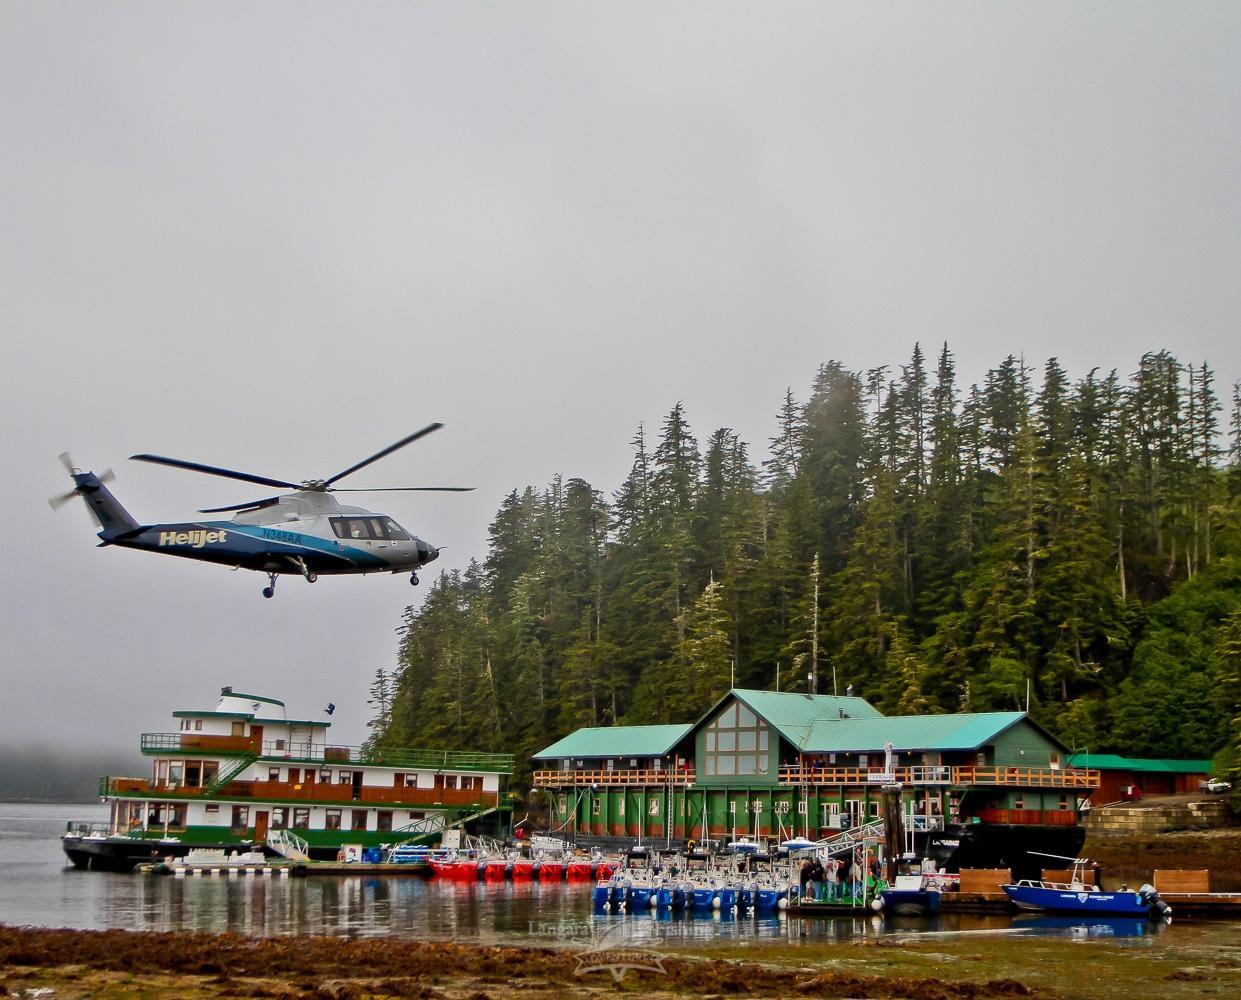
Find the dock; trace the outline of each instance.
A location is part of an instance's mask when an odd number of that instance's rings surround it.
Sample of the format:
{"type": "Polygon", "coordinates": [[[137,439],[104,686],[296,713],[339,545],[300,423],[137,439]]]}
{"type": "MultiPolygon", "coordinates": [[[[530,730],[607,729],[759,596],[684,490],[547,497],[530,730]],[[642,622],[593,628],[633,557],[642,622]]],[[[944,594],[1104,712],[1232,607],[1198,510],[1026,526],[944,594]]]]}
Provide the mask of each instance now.
{"type": "Polygon", "coordinates": [[[401,863],[397,864],[358,862],[319,862],[311,861],[294,863],[290,871],[291,877],[334,876],[386,876],[403,877],[414,876],[427,877],[432,873],[428,865],[416,863],[401,863]]]}

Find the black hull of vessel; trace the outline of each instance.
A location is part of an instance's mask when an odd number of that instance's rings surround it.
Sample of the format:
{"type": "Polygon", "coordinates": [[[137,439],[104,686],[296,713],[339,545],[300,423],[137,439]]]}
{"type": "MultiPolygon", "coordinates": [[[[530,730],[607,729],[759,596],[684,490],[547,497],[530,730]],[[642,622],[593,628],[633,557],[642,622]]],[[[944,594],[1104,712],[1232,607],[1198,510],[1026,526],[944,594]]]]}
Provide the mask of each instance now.
{"type": "Polygon", "coordinates": [[[950,872],[956,872],[963,868],[998,868],[1011,870],[1013,879],[1040,879],[1042,869],[1047,866],[1047,860],[1037,855],[1048,854],[1069,858],[1078,858],[1086,836],[1085,828],[1075,825],[985,824],[953,824],[943,831],[927,834],[922,854],[936,862],[939,867],[950,872]]]}
{"type": "Polygon", "coordinates": [[[100,838],[67,836],[62,838],[62,847],[71,865],[80,870],[119,872],[131,872],[139,864],[160,862],[169,857],[183,858],[191,849],[205,848],[235,850],[240,853],[257,849],[253,843],[243,842],[230,843],[158,842],[118,837],[100,838]]]}

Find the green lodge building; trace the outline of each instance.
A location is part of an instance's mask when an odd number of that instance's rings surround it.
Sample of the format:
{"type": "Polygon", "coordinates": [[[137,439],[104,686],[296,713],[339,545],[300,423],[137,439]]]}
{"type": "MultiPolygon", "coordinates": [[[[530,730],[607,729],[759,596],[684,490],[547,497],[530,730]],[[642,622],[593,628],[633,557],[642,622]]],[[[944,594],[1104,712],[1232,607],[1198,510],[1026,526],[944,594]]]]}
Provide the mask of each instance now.
{"type": "Polygon", "coordinates": [[[637,840],[675,845],[726,841],[739,837],[823,840],[880,820],[882,786],[901,783],[903,824],[912,850],[947,867],[1012,867],[1016,873],[1040,867],[1024,857],[1028,850],[1075,857],[1084,839],[1078,809],[1100,781],[1096,770],[1067,766],[1068,748],[1021,711],[885,717],[863,698],[732,689],[696,722],[679,725],[625,726],[580,729],[534,754],[534,786],[549,793],[552,829],[580,843],[612,844],[637,840]]]}

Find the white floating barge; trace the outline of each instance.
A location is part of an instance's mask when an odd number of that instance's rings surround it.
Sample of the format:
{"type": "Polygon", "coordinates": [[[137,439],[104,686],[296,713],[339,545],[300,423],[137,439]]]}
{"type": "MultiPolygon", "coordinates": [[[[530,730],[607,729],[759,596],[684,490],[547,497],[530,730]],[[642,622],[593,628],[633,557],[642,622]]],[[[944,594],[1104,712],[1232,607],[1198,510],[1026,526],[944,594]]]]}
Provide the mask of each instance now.
{"type": "Polygon", "coordinates": [[[270,861],[262,851],[237,852],[220,849],[192,849],[184,857],[170,857],[159,863],[139,866],[140,870],[152,873],[179,876],[208,875],[256,875],[260,876],[289,875],[292,865],[288,861],[270,861]]]}

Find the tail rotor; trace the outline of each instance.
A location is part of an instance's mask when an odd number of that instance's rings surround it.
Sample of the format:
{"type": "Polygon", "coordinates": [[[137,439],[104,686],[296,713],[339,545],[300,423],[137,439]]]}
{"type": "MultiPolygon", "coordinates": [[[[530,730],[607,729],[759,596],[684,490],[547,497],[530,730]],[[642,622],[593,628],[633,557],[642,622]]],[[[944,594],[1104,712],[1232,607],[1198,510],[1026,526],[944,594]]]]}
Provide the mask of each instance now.
{"type": "MultiPolygon", "coordinates": [[[[75,497],[81,495],[81,489],[80,485],[69,492],[49,498],[49,505],[53,510],[57,510],[75,497]]],[[[59,458],[69,475],[78,483],[78,477],[85,473],[74,465],[68,451],[60,453],[59,458]]],[[[97,477],[98,483],[102,484],[107,483],[115,479],[115,472],[109,468],[97,477]]]]}

